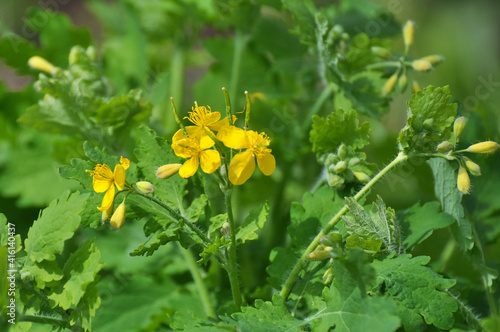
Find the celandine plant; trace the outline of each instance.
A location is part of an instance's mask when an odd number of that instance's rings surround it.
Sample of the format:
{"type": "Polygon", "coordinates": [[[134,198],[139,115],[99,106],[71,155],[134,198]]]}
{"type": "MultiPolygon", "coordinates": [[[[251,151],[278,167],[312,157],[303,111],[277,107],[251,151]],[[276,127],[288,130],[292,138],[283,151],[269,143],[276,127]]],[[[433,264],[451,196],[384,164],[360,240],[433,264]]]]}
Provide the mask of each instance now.
{"type": "MultiPolygon", "coordinates": [[[[498,183],[498,132],[484,139],[477,129],[482,123],[474,112],[463,116],[448,87],[420,87],[413,75],[430,71],[445,60],[440,56],[411,57],[415,36],[415,22],[400,25],[392,19],[378,36],[363,34],[351,20],[365,23],[362,8],[349,1],[318,8],[312,1],[286,1],[279,2],[243,1],[237,4],[220,0],[202,6],[191,1],[174,1],[168,9],[134,2],[91,5],[98,14],[105,15],[111,8],[123,10],[128,36],[115,36],[103,48],[105,60],[112,55],[126,62],[97,62],[95,48],[59,14],[52,15],[47,32],[41,32],[45,47],[61,47],[48,42],[55,30],[82,45],[40,54],[22,41],[22,64],[10,53],[0,50],[7,63],[39,77],[29,91],[6,96],[20,105],[18,135],[41,140],[39,169],[62,163],[58,172],[66,187],[44,208],[25,234],[14,234],[13,222],[0,213],[0,253],[5,259],[2,286],[13,275],[15,291],[2,294],[2,326],[13,331],[397,331],[499,331],[496,263],[489,258],[499,236],[497,191],[498,183]],[[373,161],[380,158],[376,149],[370,150],[371,124],[379,122],[393,98],[410,88],[406,124],[392,140],[393,156],[378,167],[373,161]],[[139,58],[165,65],[164,60],[140,49],[126,55],[115,45],[147,41],[150,50],[165,51],[164,38],[169,39],[168,80],[138,89],[139,58]],[[400,207],[391,193],[379,190],[410,165],[432,192],[423,191],[420,200],[400,207]],[[186,62],[198,63],[206,59],[207,73],[192,89],[192,96],[210,106],[185,107],[183,72],[186,62]],[[192,59],[199,34],[228,29],[235,38],[207,37],[204,46],[211,55],[192,59]],[[400,30],[404,51],[392,51],[389,37],[400,30]],[[175,23],[156,31],[152,19],[165,16],[175,23]],[[25,111],[25,100],[36,103],[25,111]],[[53,55],[64,54],[64,62],[53,55]],[[278,117],[285,125],[276,127],[278,117]],[[219,90],[220,81],[228,87],[219,90]]],[[[26,173],[33,191],[38,180],[26,173]]],[[[1,45],[16,41],[2,36],[1,45]]],[[[398,189],[397,196],[415,197],[398,189]]],[[[411,176],[404,175],[401,181],[411,183],[411,176]]],[[[21,194],[29,203],[30,193],[21,194]]]]}

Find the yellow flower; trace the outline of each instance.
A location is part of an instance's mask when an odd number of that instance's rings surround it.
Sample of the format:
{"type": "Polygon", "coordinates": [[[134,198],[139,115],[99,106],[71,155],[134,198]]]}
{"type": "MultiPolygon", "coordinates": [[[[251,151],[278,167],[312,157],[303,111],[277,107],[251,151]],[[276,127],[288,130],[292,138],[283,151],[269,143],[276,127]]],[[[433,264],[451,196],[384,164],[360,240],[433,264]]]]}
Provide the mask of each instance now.
{"type": "Polygon", "coordinates": [[[266,175],[271,175],[275,168],[276,162],[274,157],[271,153],[271,149],[267,148],[270,143],[270,139],[263,133],[258,133],[254,131],[245,131],[239,128],[231,126],[224,128],[218,133],[217,138],[221,141],[228,147],[234,149],[247,149],[235,155],[232,159],[229,166],[229,180],[235,185],[240,185],[247,181],[255,170],[255,158],[257,158],[257,163],[261,171],[266,175]]]}
{"type": "Polygon", "coordinates": [[[207,136],[201,136],[197,139],[185,135],[179,130],[173,137],[173,142],[171,146],[177,156],[184,158],[189,158],[182,166],[179,170],[179,175],[184,178],[188,178],[195,174],[200,164],[203,171],[208,174],[213,173],[220,166],[221,161],[219,152],[210,148],[216,143],[207,136]]]}
{"type": "Polygon", "coordinates": [[[120,163],[115,166],[114,172],[113,173],[107,164],[97,164],[92,171],[86,170],[93,178],[93,190],[98,193],[106,192],[101,205],[98,209],[100,211],[109,211],[113,204],[115,193],[115,184],[119,191],[123,190],[125,182],[125,170],[129,168],[131,162],[126,158],[121,157],[120,163]]]}
{"type": "MultiPolygon", "coordinates": [[[[219,131],[221,128],[229,126],[229,122],[227,117],[221,120],[220,121],[221,113],[219,112],[212,112],[210,107],[198,106],[200,107],[193,107],[191,112],[189,112],[189,116],[184,118],[186,118],[196,126],[186,126],[186,130],[189,137],[197,139],[201,137],[206,136],[205,129],[211,132],[214,131],[219,131]]],[[[233,115],[233,121],[237,118],[233,115]]]]}

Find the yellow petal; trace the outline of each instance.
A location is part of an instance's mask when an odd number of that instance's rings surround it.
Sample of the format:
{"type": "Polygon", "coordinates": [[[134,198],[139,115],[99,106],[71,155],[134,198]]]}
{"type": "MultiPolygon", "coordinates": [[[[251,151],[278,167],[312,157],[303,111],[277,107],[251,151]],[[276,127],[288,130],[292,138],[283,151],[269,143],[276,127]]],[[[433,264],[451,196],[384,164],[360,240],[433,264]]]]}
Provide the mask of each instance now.
{"type": "MultiPolygon", "coordinates": [[[[225,117],[225,118],[210,125],[208,125],[209,128],[215,131],[219,131],[224,127],[229,127],[230,125],[227,117],[225,117]]],[[[234,123],[237,119],[237,118],[234,114],[232,117],[233,121],[231,122],[234,123]]]]}
{"type": "MultiPolygon", "coordinates": [[[[180,128],[173,136],[172,139],[172,145],[176,142],[180,140],[185,139],[186,137],[180,128]]],[[[189,126],[191,127],[186,127],[186,132],[187,130],[189,134],[189,132],[188,128],[196,128],[198,127],[189,126]]]]}
{"type": "Polygon", "coordinates": [[[109,187],[109,189],[104,196],[103,200],[100,207],[96,208],[100,211],[107,211],[113,205],[115,190],[114,186],[113,185],[109,187]]]}
{"type": "Polygon", "coordinates": [[[177,156],[184,158],[190,158],[193,156],[198,154],[200,149],[198,141],[194,139],[187,137],[185,138],[177,141],[173,143],[172,144],[171,146],[177,156]]]}
{"type": "Polygon", "coordinates": [[[93,179],[93,188],[95,192],[100,193],[107,191],[109,188],[113,183],[112,179],[99,179],[98,177],[94,176],[93,179]]]}
{"type": "Polygon", "coordinates": [[[246,150],[246,151],[239,153],[232,158],[229,168],[229,180],[235,185],[240,185],[247,181],[255,170],[255,160],[253,152],[250,150],[246,150]]]}
{"type": "Polygon", "coordinates": [[[179,175],[183,178],[188,178],[192,176],[196,173],[197,170],[199,165],[199,161],[198,156],[193,156],[193,157],[187,160],[180,169],[179,171],[179,175]]]}
{"type": "Polygon", "coordinates": [[[268,152],[261,155],[257,155],[257,161],[259,169],[266,175],[268,176],[272,174],[275,168],[276,164],[276,162],[274,156],[270,153],[268,152]]]}
{"type": "Polygon", "coordinates": [[[114,182],[117,187],[119,191],[122,191],[125,183],[125,168],[123,165],[119,164],[118,163],[115,167],[114,172],[114,182]]]}
{"type": "Polygon", "coordinates": [[[121,156],[120,161],[120,162],[125,170],[129,168],[130,164],[130,160],[121,156]]]}
{"type": "Polygon", "coordinates": [[[200,159],[201,167],[204,172],[208,174],[212,173],[217,169],[218,169],[221,163],[221,160],[219,152],[215,150],[205,150],[207,151],[202,151],[200,154],[200,159]]]}
{"type": "Polygon", "coordinates": [[[220,119],[221,115],[221,113],[219,112],[214,112],[207,114],[205,120],[205,125],[208,126],[214,124],[220,119]]]}
{"type": "Polygon", "coordinates": [[[199,145],[201,150],[205,150],[215,145],[215,142],[205,133],[199,137],[199,145]]]}
{"type": "Polygon", "coordinates": [[[217,135],[217,139],[223,142],[227,147],[235,149],[246,149],[250,147],[249,142],[247,138],[247,134],[244,130],[233,126],[225,127],[221,128],[217,135]]]}

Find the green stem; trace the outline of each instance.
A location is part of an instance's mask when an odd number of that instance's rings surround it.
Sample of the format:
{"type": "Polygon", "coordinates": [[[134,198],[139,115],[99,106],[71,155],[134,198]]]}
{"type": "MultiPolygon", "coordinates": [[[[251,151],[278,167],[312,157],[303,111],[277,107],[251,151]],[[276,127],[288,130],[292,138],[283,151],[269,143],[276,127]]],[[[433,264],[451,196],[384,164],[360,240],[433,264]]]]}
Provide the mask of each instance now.
{"type": "MultiPolygon", "coordinates": [[[[303,267],[307,262],[307,257],[320,243],[321,237],[329,233],[342,217],[348,210],[348,206],[346,204],[327,224],[311,242],[297,262],[287,279],[280,293],[283,298],[287,298],[303,267]]],[[[354,196],[354,200],[358,201],[362,197],[385,175],[397,165],[407,160],[408,156],[401,152],[400,152],[397,157],[377,174],[354,196]]]]}
{"type": "Polygon", "coordinates": [[[135,191],[134,193],[139,195],[152,201],[159,205],[168,211],[169,214],[179,221],[183,221],[187,226],[197,234],[204,243],[205,247],[213,242],[193,223],[179,213],[166,204],[160,200],[152,196],[141,193],[142,192],[135,191]]]}
{"type": "Polygon", "coordinates": [[[210,317],[216,318],[216,315],[213,307],[212,307],[208,291],[201,275],[199,267],[196,262],[193,255],[189,249],[184,249],[179,243],[179,247],[182,251],[185,258],[194,281],[199,293],[206,315],[210,317]]]}
{"type": "Polygon", "coordinates": [[[238,273],[238,269],[236,259],[237,259],[236,246],[237,246],[236,239],[236,228],[233,214],[232,209],[232,204],[231,200],[232,190],[231,188],[225,188],[224,192],[225,200],[230,228],[231,245],[229,249],[229,257],[228,264],[226,269],[228,273],[234,301],[237,308],[239,310],[241,306],[242,302],[238,273]]]}
{"type": "MultiPolygon", "coordinates": [[[[183,96],[184,78],[185,56],[185,50],[183,46],[177,43],[173,51],[170,64],[170,79],[169,86],[172,98],[176,101],[178,107],[182,110],[183,104],[183,96]]],[[[165,116],[165,121],[164,125],[166,129],[172,126],[171,116],[165,116]]]]}
{"type": "Polygon", "coordinates": [[[303,128],[302,132],[308,132],[308,130],[311,124],[313,115],[318,114],[326,100],[330,97],[333,92],[333,88],[329,85],[327,85],[323,90],[314,104],[305,120],[304,120],[302,128],[303,128]]]}
{"type": "Polygon", "coordinates": [[[239,84],[240,71],[242,59],[247,43],[249,39],[247,35],[242,32],[237,30],[235,34],[233,54],[233,59],[232,66],[230,83],[229,87],[231,96],[231,100],[235,103],[237,103],[237,100],[239,84]]]}

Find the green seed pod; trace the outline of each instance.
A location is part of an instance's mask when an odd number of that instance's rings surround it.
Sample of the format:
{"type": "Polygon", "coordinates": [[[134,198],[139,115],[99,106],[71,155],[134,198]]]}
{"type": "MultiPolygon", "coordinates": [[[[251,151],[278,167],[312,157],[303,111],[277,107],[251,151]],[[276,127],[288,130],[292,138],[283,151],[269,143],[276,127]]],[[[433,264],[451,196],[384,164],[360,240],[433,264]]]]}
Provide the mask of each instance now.
{"type": "Polygon", "coordinates": [[[445,153],[449,151],[453,148],[453,144],[451,142],[447,141],[443,141],[436,147],[437,151],[441,153],[445,153]]]}

